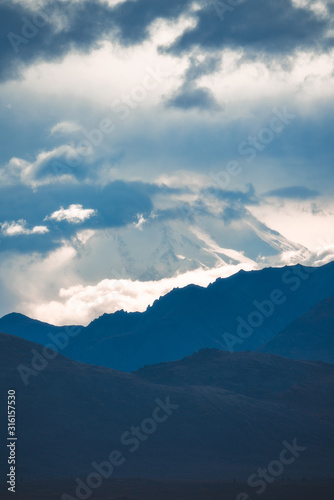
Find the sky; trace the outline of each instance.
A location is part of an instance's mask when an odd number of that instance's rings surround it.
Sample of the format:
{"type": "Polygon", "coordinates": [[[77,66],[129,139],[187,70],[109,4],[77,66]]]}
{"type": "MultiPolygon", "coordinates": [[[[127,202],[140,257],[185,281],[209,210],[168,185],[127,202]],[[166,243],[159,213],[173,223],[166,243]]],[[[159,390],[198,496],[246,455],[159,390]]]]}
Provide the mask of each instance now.
{"type": "MultiPolygon", "coordinates": [[[[317,266],[334,259],[333,141],[334,53],[334,0],[232,0],[224,1],[153,0],[11,0],[0,0],[0,136],[0,316],[15,311],[56,324],[87,323],[102,313],[118,310],[142,310],[173,287],[194,283],[205,286],[218,277],[264,265],[284,265],[300,262],[317,266]],[[213,252],[218,238],[220,247],[239,254],[228,262],[192,260],[191,267],[159,267],[158,231],[168,231],[173,242],[191,227],[192,248],[213,252]],[[155,250],[157,274],[150,276],[126,270],[111,250],[122,234],[122,256],[131,255],[134,270],[137,257],[145,268],[147,244],[155,250]],[[248,236],[250,229],[280,238],[281,252],[274,258],[255,251],[255,237],[248,236]],[[219,224],[204,238],[203,227],[214,224],[219,224]]],[[[188,263],[186,254],[177,258],[188,263]]]]}

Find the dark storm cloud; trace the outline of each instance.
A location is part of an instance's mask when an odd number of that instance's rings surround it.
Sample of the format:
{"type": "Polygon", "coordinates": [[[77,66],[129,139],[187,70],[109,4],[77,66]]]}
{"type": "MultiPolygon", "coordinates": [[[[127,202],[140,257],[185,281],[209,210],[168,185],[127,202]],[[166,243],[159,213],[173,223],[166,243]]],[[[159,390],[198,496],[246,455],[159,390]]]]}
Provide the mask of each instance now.
{"type": "Polygon", "coordinates": [[[203,76],[208,75],[220,69],[221,63],[221,58],[215,55],[213,56],[208,56],[203,60],[199,60],[195,57],[190,57],[189,60],[190,64],[186,72],[186,77],[187,81],[195,81],[199,78],[203,76]]]}
{"type": "Polygon", "coordinates": [[[198,14],[198,22],[196,26],[183,33],[170,49],[174,53],[178,54],[197,46],[210,50],[218,50],[226,48],[243,48],[250,54],[254,56],[271,55],[286,55],[298,48],[324,48],[328,43],[324,38],[329,26],[329,20],[320,19],[311,11],[305,8],[298,8],[289,0],[258,0],[254,1],[247,0],[224,14],[223,19],[219,16],[219,5],[223,2],[216,2],[202,9],[198,14]],[[218,12],[214,9],[215,4],[218,12]]]}
{"type": "Polygon", "coordinates": [[[0,0],[0,79],[18,78],[22,65],[30,64],[37,60],[50,60],[61,57],[72,50],[87,52],[96,47],[104,39],[113,39],[117,36],[122,45],[133,45],[141,42],[149,37],[148,28],[155,19],[162,17],[170,19],[176,18],[186,9],[188,2],[182,2],[174,0],[159,2],[145,0],[135,1],[129,1],[111,8],[107,3],[88,0],[81,2],[50,2],[45,6],[33,11],[27,6],[23,6],[19,4],[10,4],[5,0],[0,0]]]}
{"type": "Polygon", "coordinates": [[[125,45],[131,45],[140,43],[149,37],[148,29],[155,20],[161,18],[175,20],[183,13],[186,12],[193,0],[135,0],[137,1],[129,0],[120,4],[114,8],[114,21],[119,29],[119,35],[121,42],[125,45]]]}
{"type": "MultiPolygon", "coordinates": [[[[7,236],[0,233],[0,251],[15,250],[22,252],[29,252],[34,251],[45,252],[60,245],[63,238],[69,239],[80,229],[101,229],[124,226],[137,220],[137,215],[142,214],[147,218],[153,209],[151,196],[160,192],[158,186],[136,182],[127,183],[122,181],[116,181],[106,186],[98,187],[83,185],[66,185],[60,184],[39,187],[37,191],[29,187],[20,185],[0,189],[0,203],[1,223],[26,219],[29,228],[42,225],[48,225],[49,233],[40,235],[36,234],[27,235],[7,236]],[[73,204],[83,205],[83,209],[97,209],[97,214],[82,223],[74,224],[67,221],[43,220],[62,207],[66,209],[73,204]]],[[[162,185],[161,192],[166,193],[167,187],[162,185]]]]}
{"type": "Polygon", "coordinates": [[[306,200],[314,198],[319,196],[320,194],[318,191],[301,186],[292,186],[288,187],[285,187],[272,190],[266,193],[266,196],[273,197],[289,199],[293,199],[306,200]]]}
{"type": "MultiPolygon", "coordinates": [[[[38,17],[27,6],[0,0],[0,79],[18,77],[22,65],[30,64],[37,60],[50,60],[61,57],[72,50],[86,52],[98,46],[99,42],[105,39],[116,39],[122,44],[128,46],[140,43],[149,37],[149,28],[154,21],[161,18],[175,20],[182,14],[187,13],[192,2],[188,0],[136,0],[130,0],[112,7],[104,2],[94,2],[90,0],[79,2],[52,2],[37,12],[44,17],[38,17]]],[[[195,27],[188,30],[168,49],[175,54],[179,54],[196,46],[209,50],[217,50],[242,47],[250,54],[260,56],[266,54],[275,55],[288,54],[299,48],[325,48],[333,45],[333,39],[324,39],[329,26],[329,20],[317,18],[312,11],[294,6],[291,0],[245,0],[245,2],[235,7],[221,19],[214,7],[215,2],[202,8],[197,13],[198,22],[195,27]]]]}
{"type": "Polygon", "coordinates": [[[202,61],[201,61],[194,57],[190,57],[190,63],[185,75],[183,84],[165,104],[169,107],[175,107],[185,110],[194,109],[196,108],[202,110],[216,110],[221,109],[221,107],[214,97],[211,91],[206,88],[196,88],[196,81],[203,76],[210,74],[216,71],[220,68],[221,58],[216,56],[208,56],[202,61]]]}
{"type": "Polygon", "coordinates": [[[179,108],[184,110],[195,109],[195,108],[204,110],[207,109],[219,109],[219,105],[213,96],[209,89],[201,88],[193,88],[181,87],[183,88],[179,91],[167,101],[167,106],[179,108]]]}
{"type": "Polygon", "coordinates": [[[86,52],[98,46],[98,42],[111,32],[113,24],[112,17],[112,10],[105,4],[88,1],[82,3],[62,2],[53,2],[35,11],[31,11],[28,7],[1,1],[0,6],[0,79],[18,77],[22,64],[32,64],[35,60],[50,60],[61,57],[73,49],[86,52]],[[60,28],[58,22],[63,24],[60,28]]]}

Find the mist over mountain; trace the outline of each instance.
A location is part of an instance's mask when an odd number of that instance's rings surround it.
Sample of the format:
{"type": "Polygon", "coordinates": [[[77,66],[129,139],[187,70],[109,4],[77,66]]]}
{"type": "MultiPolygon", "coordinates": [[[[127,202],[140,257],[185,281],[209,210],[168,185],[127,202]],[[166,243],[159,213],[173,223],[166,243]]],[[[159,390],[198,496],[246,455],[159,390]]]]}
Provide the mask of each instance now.
{"type": "Polygon", "coordinates": [[[75,335],[71,334],[71,327],[55,327],[15,314],[7,315],[0,320],[0,329],[6,333],[17,335],[44,345],[57,343],[61,353],[77,361],[104,366],[124,371],[132,371],[145,365],[180,359],[206,347],[235,351],[256,350],[279,334],[289,323],[308,311],[323,299],[334,295],[334,262],[318,268],[307,268],[299,265],[281,268],[266,268],[260,271],[240,272],[228,278],[218,280],[206,288],[192,285],[181,289],[176,289],[159,299],[143,313],[128,313],[121,311],[111,314],[105,314],[85,327],[74,328],[75,335]]]}
{"type": "MultiPolygon", "coordinates": [[[[290,241],[277,232],[272,230],[244,209],[242,220],[235,215],[229,222],[221,213],[217,214],[211,213],[200,207],[192,210],[181,207],[178,212],[179,218],[172,220],[164,220],[166,216],[163,212],[159,215],[153,215],[147,219],[140,217],[138,223],[118,229],[106,237],[108,241],[108,252],[112,260],[111,277],[134,279],[138,279],[142,281],[157,280],[198,269],[208,269],[241,263],[252,265],[275,257],[279,258],[283,252],[289,252],[308,251],[303,246],[290,241]]],[[[82,258],[82,268],[89,260],[90,256],[82,258]]],[[[89,269],[85,272],[83,268],[83,274],[89,273],[89,269]]]]}

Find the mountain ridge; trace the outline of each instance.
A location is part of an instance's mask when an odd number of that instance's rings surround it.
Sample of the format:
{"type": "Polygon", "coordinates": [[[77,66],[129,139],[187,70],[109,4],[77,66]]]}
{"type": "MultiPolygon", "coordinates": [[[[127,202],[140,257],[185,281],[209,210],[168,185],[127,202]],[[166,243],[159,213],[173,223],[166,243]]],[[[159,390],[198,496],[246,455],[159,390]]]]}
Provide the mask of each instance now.
{"type": "Polygon", "coordinates": [[[280,268],[265,268],[259,271],[240,272],[227,278],[220,278],[206,288],[193,285],[173,290],[158,300],[144,312],[130,313],[119,311],[112,314],[105,314],[96,319],[86,327],[75,326],[57,327],[25,318],[26,326],[22,332],[22,317],[17,318],[6,316],[0,320],[0,329],[8,333],[16,334],[43,344],[50,343],[50,335],[61,336],[74,329],[78,331],[77,335],[68,334],[68,344],[62,352],[75,360],[131,372],[147,364],[180,359],[205,347],[217,347],[221,349],[238,351],[256,350],[280,333],[289,323],[305,313],[323,299],[334,295],[334,262],[321,267],[312,268],[299,265],[280,268]],[[254,325],[255,319],[260,324],[254,325]]]}

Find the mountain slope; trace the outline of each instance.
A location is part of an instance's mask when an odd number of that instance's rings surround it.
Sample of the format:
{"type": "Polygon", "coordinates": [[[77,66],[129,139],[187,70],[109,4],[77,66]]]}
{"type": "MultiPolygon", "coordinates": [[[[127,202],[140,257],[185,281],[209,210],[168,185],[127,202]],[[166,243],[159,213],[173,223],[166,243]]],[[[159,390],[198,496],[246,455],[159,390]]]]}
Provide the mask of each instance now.
{"type": "Polygon", "coordinates": [[[329,297],[319,303],[308,312],[288,325],[284,330],[273,339],[260,348],[259,351],[268,353],[277,354],[288,358],[299,359],[320,360],[334,364],[334,297],[329,297]]]}
{"type": "MultiPolygon", "coordinates": [[[[109,367],[125,371],[131,371],[139,368],[146,364],[177,360],[189,355],[205,347],[217,347],[221,349],[234,351],[255,350],[276,336],[293,320],[305,313],[321,300],[334,295],[334,262],[319,268],[306,268],[300,265],[282,268],[266,268],[260,271],[242,272],[225,279],[220,279],[206,288],[191,286],[174,290],[158,300],[143,313],[126,313],[122,311],[112,314],[105,314],[85,327],[77,327],[75,335],[67,334],[68,328],[64,327],[55,334],[60,336],[61,352],[75,360],[109,367]]],[[[35,340],[34,333],[35,324],[31,323],[31,328],[21,331],[21,325],[16,316],[10,318],[6,316],[0,320],[0,330],[35,340]]],[[[49,334],[49,327],[38,322],[39,328],[44,328],[44,339],[41,331],[40,342],[45,345],[55,341],[49,334]]]]}
{"type": "MultiPolygon", "coordinates": [[[[180,362],[153,368],[155,375],[147,369],[137,374],[121,373],[113,370],[79,363],[58,355],[24,385],[17,368],[20,364],[31,368],[32,350],[42,354],[42,347],[19,338],[0,334],[0,387],[1,401],[4,405],[8,388],[16,388],[19,439],[18,470],[23,478],[64,477],[84,476],[93,471],[92,464],[107,460],[111,451],[119,450],[125,459],[124,465],[115,468],[115,477],[139,477],[224,479],[236,476],[246,478],[252,473],[278,456],[286,439],[291,445],[294,439],[306,449],[289,469],[288,473],[291,477],[318,474],[324,475],[330,473],[334,456],[334,416],[333,399],[315,395],[317,387],[325,386],[332,393],[334,386],[334,367],[315,363],[303,363],[262,354],[202,352],[180,362]],[[133,426],[140,426],[144,437],[132,453],[130,443],[121,442],[121,436],[133,426]],[[252,366],[257,372],[274,373],[275,377],[254,377],[254,392],[250,392],[242,370],[253,372],[252,366]],[[157,405],[161,408],[158,414],[160,420],[166,413],[169,418],[160,421],[153,432],[149,422],[157,405]],[[235,373],[233,385],[227,380],[226,384],[231,390],[224,388],[228,373],[235,373]],[[301,393],[292,406],[290,390],[301,393]],[[169,375],[162,382],[157,375],[158,371],[169,375]],[[174,406],[168,412],[162,409],[168,402],[174,406]],[[284,385],[277,392],[277,380],[284,380],[284,385]],[[210,371],[211,381],[206,377],[210,371]]],[[[0,422],[1,428],[6,428],[6,414],[1,411],[0,422]]],[[[6,460],[6,452],[1,448],[1,466],[6,460]]]]}
{"type": "Polygon", "coordinates": [[[292,408],[298,408],[302,405],[303,409],[315,414],[322,410],[334,408],[333,366],[322,363],[303,361],[292,361],[278,356],[248,352],[239,352],[231,353],[214,349],[203,349],[198,352],[179,361],[158,364],[144,367],[133,373],[149,381],[172,386],[213,386],[259,400],[272,401],[286,403],[292,408]]]}

